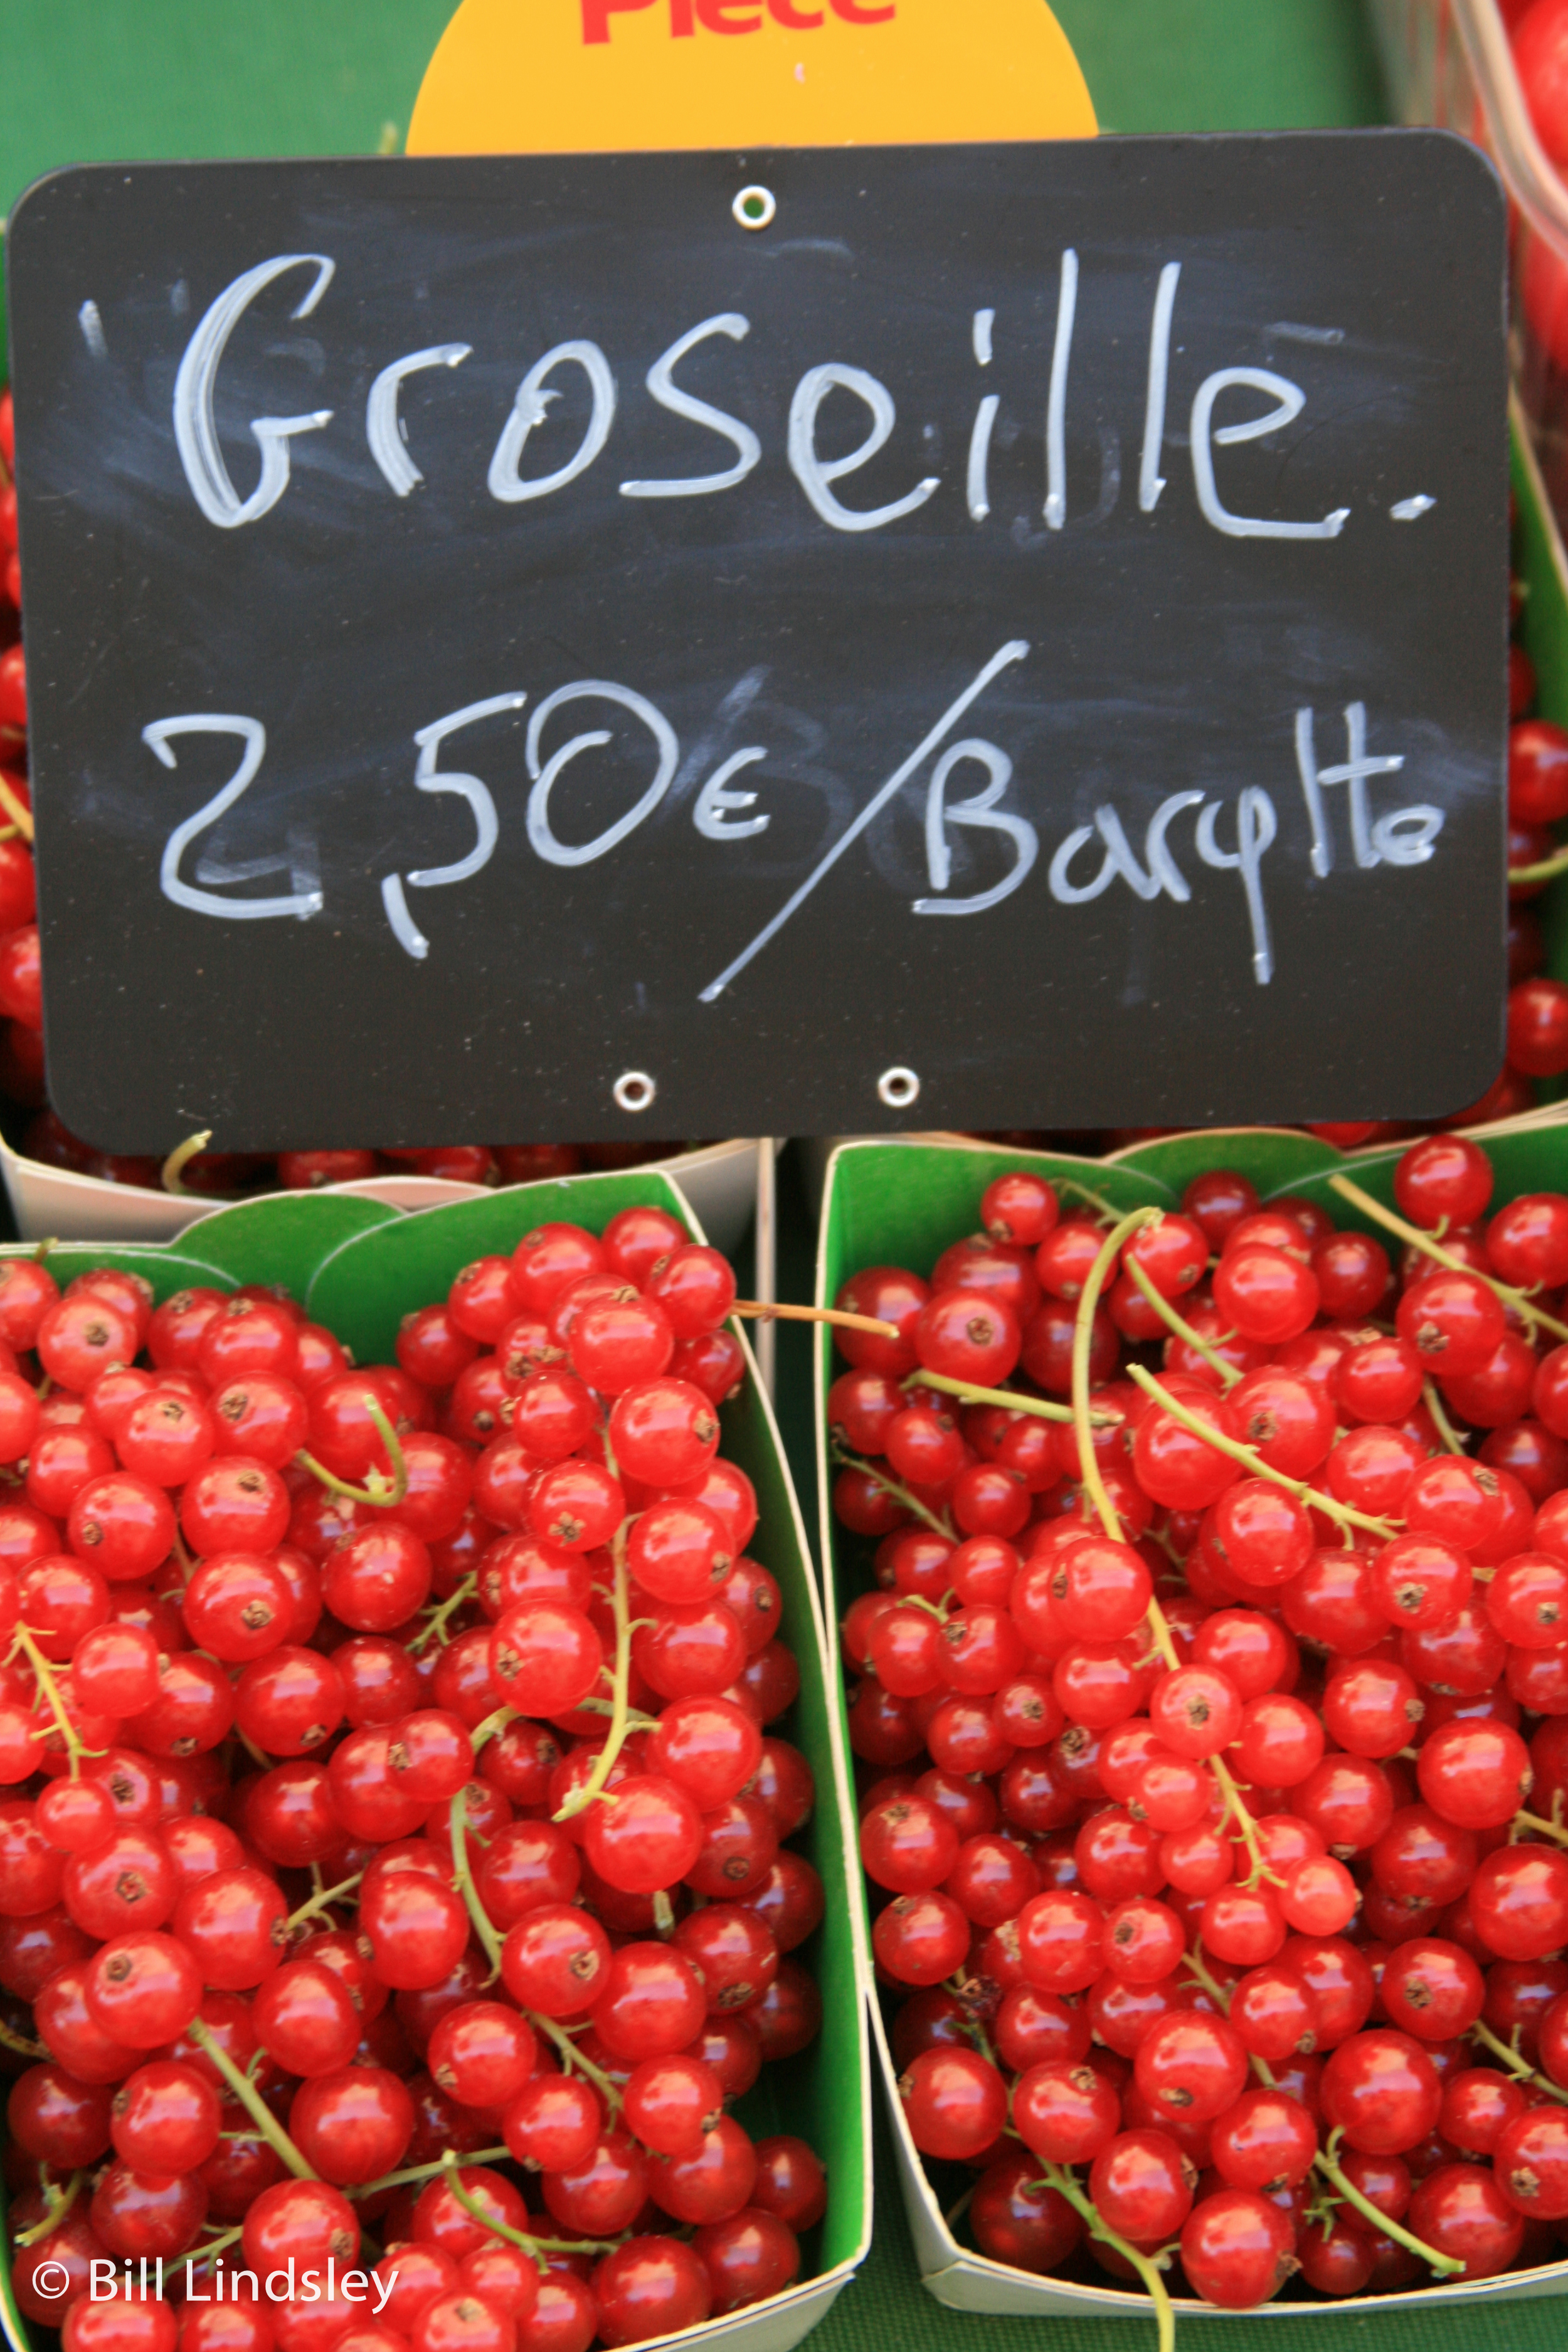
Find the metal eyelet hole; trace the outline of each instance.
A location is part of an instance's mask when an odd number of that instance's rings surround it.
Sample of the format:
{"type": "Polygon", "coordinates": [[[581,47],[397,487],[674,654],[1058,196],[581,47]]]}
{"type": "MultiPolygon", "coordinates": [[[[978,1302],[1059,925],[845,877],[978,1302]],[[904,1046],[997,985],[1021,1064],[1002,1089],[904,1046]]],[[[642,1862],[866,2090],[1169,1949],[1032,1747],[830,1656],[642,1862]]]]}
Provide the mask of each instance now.
{"type": "Polygon", "coordinates": [[[645,1112],[653,1105],[657,1092],[656,1081],[647,1074],[639,1071],[627,1071],[616,1082],[613,1091],[614,1101],[622,1110],[634,1114],[645,1112]]]}
{"type": "Polygon", "coordinates": [[[770,190],[761,185],[753,184],[742,189],[735,197],[732,207],[733,217],[743,229],[755,232],[766,229],[775,219],[778,208],[776,199],[770,190]]]}
{"type": "Polygon", "coordinates": [[[887,1107],[899,1110],[910,1108],[917,1101],[921,1093],[921,1080],[911,1069],[896,1066],[883,1074],[878,1084],[878,1092],[880,1099],[887,1107]]]}

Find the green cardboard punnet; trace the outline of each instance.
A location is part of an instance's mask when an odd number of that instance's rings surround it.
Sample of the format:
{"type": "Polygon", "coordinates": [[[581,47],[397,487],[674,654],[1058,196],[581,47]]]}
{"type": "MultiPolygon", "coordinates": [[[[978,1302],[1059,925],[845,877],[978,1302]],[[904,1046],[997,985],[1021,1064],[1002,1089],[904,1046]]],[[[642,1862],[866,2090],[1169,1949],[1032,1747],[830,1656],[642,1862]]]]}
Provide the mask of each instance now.
{"type": "MultiPolygon", "coordinates": [[[[1404,1146],[1348,1154],[1298,1130],[1235,1129],[1164,1137],[1101,1162],[952,1139],[844,1144],[828,1161],[819,1231],[816,1303],[830,1307],[845,1281],[862,1266],[891,1264],[928,1276],[942,1250],[978,1227],[980,1195],[994,1176],[1023,1166],[1060,1184],[1078,1184],[1121,1213],[1147,1203],[1176,1210],[1186,1184],[1203,1170],[1225,1166],[1246,1173],[1265,1201],[1289,1194],[1322,1204],[1341,1228],[1376,1229],[1330,1187],[1329,1178],[1342,1171],[1381,1203],[1394,1206],[1394,1173],[1404,1146]]],[[[945,2217],[907,2129],[874,1984],[868,1992],[904,2201],[921,2280],[938,2301],[963,2311],[1021,2316],[1067,2312],[1087,2320],[1145,2315],[1153,2343],[1152,2306],[1143,2293],[1030,2275],[978,2254],[957,2217],[945,2217]]],[[[1342,2311],[1349,2319],[1428,2310],[1435,2305],[1568,2293],[1568,2258],[1534,2270],[1458,2285],[1428,2283],[1415,2293],[1354,2298],[1341,2305],[1288,2296],[1246,2315],[1178,2300],[1176,2310],[1209,2323],[1296,2317],[1324,2322],[1342,2311]]],[[[833,1517],[826,1405],[835,1367],[830,1331],[818,1326],[816,1356],[816,1427],[824,1608],[843,1706],[837,1627],[850,1600],[871,1584],[871,1545],[840,1529],[833,1517]]],[[[1568,1109],[1547,1123],[1496,1130],[1483,1139],[1496,1172],[1498,1201],[1536,1191],[1568,1190],[1568,1109]]],[[[856,1875],[863,1933],[870,1936],[862,1877],[856,1875]]]]}
{"type": "MultiPolygon", "coordinates": [[[[783,1729],[809,1759],[816,1782],[816,1811],[798,1842],[822,1876],[827,1898],[824,1923],[799,1955],[822,1989],[825,2019],[819,2039],[795,2061],[771,2068],[739,2108],[740,2118],[752,2133],[795,2132],[816,2147],[829,2171],[829,2202],[825,2221],[805,2238],[802,2279],[781,2298],[672,2340],[689,2344],[718,2332],[740,2352],[786,2352],[819,2321],[865,2256],[871,2231],[869,2074],[855,1851],[838,1720],[827,1675],[826,1640],[803,1523],[771,1408],[748,1349],[744,1386],[722,1410],[722,1450],[754,1483],[761,1517],[750,1550],[781,1585],[784,1633],[800,1664],[801,1693],[783,1729]]],[[[524,1234],[547,1220],[574,1220],[598,1233],[619,1210],[638,1202],[667,1208],[700,1240],[702,1231],[679,1188],[663,1175],[637,1170],[531,1186],[407,1216],[379,1204],[340,1196],[273,1196],[215,1213],[169,1248],[64,1243],[50,1252],[50,1268],[63,1283],[89,1266],[111,1265],[146,1276],[160,1299],[186,1286],[233,1288],[247,1281],[283,1285],[352,1349],[358,1361],[390,1360],[401,1316],[444,1295],[454,1275],[476,1255],[510,1251],[524,1234]]],[[[0,2324],[14,2352],[37,2352],[47,2337],[21,2319],[10,2288],[8,2262],[0,2268],[0,2324]]],[[[0,1251],[0,1257],[35,1254],[24,1246],[0,1251]]]]}

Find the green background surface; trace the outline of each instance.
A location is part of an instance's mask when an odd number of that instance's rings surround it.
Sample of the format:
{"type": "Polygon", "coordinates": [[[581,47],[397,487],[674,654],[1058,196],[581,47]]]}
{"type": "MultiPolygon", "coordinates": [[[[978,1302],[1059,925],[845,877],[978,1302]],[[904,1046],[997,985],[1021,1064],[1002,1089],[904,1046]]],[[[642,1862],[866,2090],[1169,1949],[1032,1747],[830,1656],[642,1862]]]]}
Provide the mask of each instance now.
{"type": "MultiPolygon", "coordinates": [[[[135,158],[374,151],[386,121],[405,131],[424,67],[455,7],[455,0],[1,0],[0,206],[8,206],[32,178],[60,163],[135,158]]],[[[1358,0],[1057,0],[1057,14],[1079,53],[1104,126],[1131,132],[1340,124],[1377,120],[1379,94],[1372,46],[1358,0]]],[[[951,0],[956,27],[963,25],[966,0],[951,0]]]]}
{"type": "MultiPolygon", "coordinates": [[[[0,0],[0,205],[8,206],[31,179],[58,163],[102,159],[373,151],[388,121],[405,131],[424,65],[451,13],[451,0],[0,0]]],[[[1127,132],[1321,126],[1377,121],[1381,105],[1372,45],[1357,0],[1057,0],[1057,13],[1079,51],[1104,126],[1127,132]]],[[[885,2131],[879,2125],[878,2229],[871,2260],[814,2338],[816,2352],[1152,2352],[1152,2323],[1138,2320],[1002,2321],[943,2311],[918,2288],[885,2131]]],[[[1482,2324],[1500,2331],[1515,2352],[1558,2352],[1568,2336],[1568,2305],[1560,2300],[1509,2305],[1506,2315],[1447,2312],[1415,2298],[1394,2315],[1346,2309],[1264,2320],[1183,2319],[1182,2352],[1261,2352],[1266,2341],[1297,2352],[1461,2352],[1482,2324]]],[[[809,1521],[812,1476],[809,1351],[804,1332],[780,1330],[780,1369],[786,1434],[809,1521]]],[[[811,1240],[795,1171],[786,1164],[781,1297],[811,1296],[811,1240]]],[[[960,25],[965,0],[952,0],[960,25]]]]}

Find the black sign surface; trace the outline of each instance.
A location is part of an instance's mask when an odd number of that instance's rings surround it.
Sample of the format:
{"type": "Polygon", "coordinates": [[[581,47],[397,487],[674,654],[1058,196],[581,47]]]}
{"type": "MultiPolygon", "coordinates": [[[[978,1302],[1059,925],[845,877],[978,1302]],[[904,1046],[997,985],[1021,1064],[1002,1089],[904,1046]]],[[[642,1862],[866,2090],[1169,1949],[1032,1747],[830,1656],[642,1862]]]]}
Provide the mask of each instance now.
{"type": "Polygon", "coordinates": [[[1436,1116],[1479,1095],[1501,1061],[1506,520],[1502,199],[1479,155],[1439,133],[1371,133],[905,150],[88,168],[41,182],[11,220],[9,268],[51,1089],[68,1125],[116,1150],[161,1150],[199,1126],[233,1149],[434,1139],[1436,1116]]]}

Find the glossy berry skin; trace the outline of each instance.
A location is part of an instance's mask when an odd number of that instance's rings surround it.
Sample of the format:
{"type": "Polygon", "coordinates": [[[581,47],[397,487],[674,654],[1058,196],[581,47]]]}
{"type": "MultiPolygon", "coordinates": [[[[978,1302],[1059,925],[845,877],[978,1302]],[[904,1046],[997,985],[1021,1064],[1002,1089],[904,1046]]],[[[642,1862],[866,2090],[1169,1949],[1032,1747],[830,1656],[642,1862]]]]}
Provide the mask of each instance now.
{"type": "Polygon", "coordinates": [[[1080,2062],[1047,2062],[1027,2069],[1019,2078],[1013,2097],[1013,2126],[1033,2153],[1045,2161],[1076,2165],[1090,2162],[1113,2139],[1120,2119],[1120,2102],[1107,2079],[1091,2066],[1080,2062]]]}
{"type": "Polygon", "coordinates": [[[109,2252],[132,2261],[181,2254],[193,2245],[207,2207],[207,2191],[199,2175],[172,2176],[138,2174],[117,2159],[100,2178],[88,2212],[91,2227],[109,2252]]]}
{"type": "Polygon", "coordinates": [[[442,2090],[464,2105],[501,2106],[511,2099],[528,2079],[534,2064],[538,2043],[532,2031],[518,2012],[494,2000],[479,2000],[446,2011],[431,2036],[426,2059],[430,2073],[442,2090]]]}
{"type": "Polygon", "coordinates": [[[532,2076],[503,2111],[502,2134],[514,2158],[531,2170],[574,2171],[585,2160],[595,2145],[604,2123],[604,2111],[595,2091],[584,2082],[557,2075],[532,2076]]]}
{"type": "Polygon", "coordinates": [[[1141,2045],[1135,2062],[1135,2077],[1140,2092],[1156,2114],[1191,2123],[1208,2121],[1223,2113],[1239,2095],[1248,2076],[1247,2051],[1226,2019],[1183,2011],[1158,2024],[1141,2045]]]}
{"type": "Polygon", "coordinates": [[[600,2338],[609,2347],[633,2344],[701,2325],[714,2307],[712,2282],[699,2248],[662,2235],[629,2238],[600,2262],[593,2278],[600,2338]]]}
{"type": "Polygon", "coordinates": [[[1489,2278],[1510,2268],[1519,2256],[1524,2235],[1524,2217],[1513,2208],[1490,2170],[1471,2164],[1449,2164],[1437,2167],[1416,2186],[1405,2221],[1412,2231],[1443,2253],[1463,2261],[1465,2279],[1489,2278]]]}
{"type": "Polygon", "coordinates": [[[927,2156],[962,2161],[981,2154],[995,2141],[1007,2119],[1007,2088],[999,2070],[976,2050],[953,2047],[930,2050],[918,2056],[899,2078],[899,2093],[914,2142],[927,2156]]]}
{"type": "Polygon", "coordinates": [[[1120,2133],[1095,2157],[1089,2177],[1089,2193],[1098,2212],[1120,2234],[1142,2244],[1166,2240],[1180,2229],[1191,2210],[1196,2178],[1195,2169],[1169,2134],[1150,2128],[1120,2133]]]}
{"type": "Polygon", "coordinates": [[[723,2109],[723,2085],[712,2066],[684,2053],[647,2059],[635,2068],[626,2085],[624,2112],[627,2125],[644,2147],[657,2154],[678,2156],[694,2152],[719,2120],[723,2109]]]}
{"type": "Polygon", "coordinates": [[[195,1961],[207,1986],[230,1991],[253,1989],[279,1966],[284,1943],[287,1901],[275,1881],[258,1870],[243,1867],[218,1873],[183,1894],[173,1915],[173,1933],[195,1961]]]}
{"type": "Polygon", "coordinates": [[[707,2272],[714,2312],[730,2311],[754,2305],[778,2294],[795,2279],[800,2266],[801,2252],[794,2231],[777,2216],[752,2203],[738,2213],[697,2231],[691,2247],[707,2272]]]}
{"type": "Polygon", "coordinates": [[[1322,2086],[1325,2112],[1342,2131],[1349,2146],[1369,2154],[1398,2154],[1415,2147],[1436,2125],[1441,2105],[1441,2084],[1429,2056],[1405,2034],[1374,2030],[1352,2036],[1333,2052],[1325,2069],[1322,2086]]]}
{"type": "Polygon", "coordinates": [[[1300,2103],[1276,2089],[1256,2088],[1243,2093],[1215,2124],[1210,2141],[1212,2164],[1228,2186],[1261,2190],[1280,2185],[1292,2186],[1306,2179],[1317,2149],[1317,2129],[1311,2115],[1300,2103]]]}
{"type": "Polygon", "coordinates": [[[339,2189],[321,2181],[289,2179],[263,2191],[251,2206],[244,2221],[242,2249],[247,2263],[265,2271],[293,2255],[298,2263],[324,2263],[329,2257],[342,2263],[351,2258],[358,2244],[359,2228],[353,2208],[339,2189]]]}
{"type": "Polygon", "coordinates": [[[1245,1246],[1226,1252],[1215,1275],[1215,1302],[1231,1327],[1247,1338],[1273,1347],[1297,1336],[1310,1326],[1319,1307],[1318,1283],[1310,1268],[1283,1251],[1265,1246],[1245,1246]]]}
{"type": "Polygon", "coordinates": [[[826,2172],[819,2158],[804,2140],[790,2135],[776,2135],[755,2142],[757,2171],[752,2192],[752,2209],[771,2211],[798,2233],[820,2220],[826,2208],[827,2187],[826,2172]]]}
{"type": "Polygon", "coordinates": [[[112,2116],[108,2087],[85,2084],[74,2080],[62,2066],[50,2062],[28,2068],[11,2086],[7,2107],[7,2125],[12,2138],[26,2154],[63,2170],[94,2163],[108,2151],[112,2116]]]}
{"type": "Polygon", "coordinates": [[[651,1775],[634,1775],[617,1785],[615,1805],[592,1807],[585,1819],[583,1842],[586,1857],[602,1878],[626,1894],[649,1894],[675,1884],[690,1871],[703,1845],[703,1822],[690,1798],[673,1782],[651,1775]]]}
{"type": "Polygon", "coordinates": [[[1508,1003],[1506,1045],[1509,1066],[1529,1076],[1544,1077],[1560,1075],[1568,1066],[1568,986],[1545,977],[1536,977],[1510,990],[1508,1003]]]}
{"type": "Polygon", "coordinates": [[[1424,2042],[1446,2042],[1467,2032],[1481,2013],[1486,1991],[1481,1971],[1469,1954],[1458,1946],[1437,1938],[1415,1938],[1398,1947],[1384,1963],[1380,1990],[1383,2005],[1394,2026],[1424,2042]]]}
{"type": "Polygon", "coordinates": [[[1294,2234],[1289,2219],[1258,2191],[1234,2188],[1222,2189],[1204,2199],[1190,2214],[1181,2234],[1181,2260],[1189,2283],[1205,2300],[1226,2309],[1250,2309],[1270,2299],[1288,2277],[1294,2234]]]}
{"type": "Polygon", "coordinates": [[[140,2067],[114,2094],[110,2128],[117,2155],[135,2170],[145,2173],[181,2174],[199,2168],[216,2147],[222,2118],[218,2096],[209,2082],[193,2067],[164,2060],[140,2067]]]}
{"type": "Polygon", "coordinates": [[[415,2104],[400,2077],[385,2069],[356,2063],[333,2073],[318,2075],[300,2084],[289,2107],[289,2130],[303,2155],[323,2179],[342,2187],[374,2180],[396,2167],[408,2146],[415,2126],[415,2104]]]}
{"type": "MultiPolygon", "coordinates": [[[[543,2176],[544,2203],[564,2234],[605,2236],[626,2228],[639,2210],[651,2185],[651,2167],[630,2137],[618,2129],[603,2131],[585,2160],[570,2169],[543,2176]]],[[[660,2163],[689,2163],[692,2159],[668,2159],[660,2163]]]]}
{"type": "Polygon", "coordinates": [[[1511,2206],[1528,2217],[1557,2221],[1568,2216],[1568,2108],[1542,2105],[1513,2118],[1502,2130],[1493,2154],[1493,2169],[1498,2185],[1511,2206]]]}
{"type": "Polygon", "coordinates": [[[502,1948],[502,1974],[507,1989],[521,2006],[557,2019],[574,2017],[593,2005],[602,1994],[610,1962],[610,1947],[603,1927],[586,1913],[566,1903],[546,1903],[531,1908],[508,1934],[502,1948]]]}
{"type": "Polygon", "coordinates": [[[1416,1769],[1422,1797],[1436,1814],[1463,1829],[1482,1830],[1510,1822],[1527,1795],[1531,1780],[1530,1755],[1522,1739],[1505,1724],[1457,1721],[1441,1726],[1423,1746],[1416,1769]]]}
{"type": "Polygon", "coordinates": [[[1484,1213],[1492,1195],[1494,1177],[1486,1151],[1468,1138],[1447,1135],[1425,1138],[1404,1153],[1394,1174],[1396,1202],[1405,1216],[1431,1233],[1446,1220],[1449,1226],[1473,1224],[1484,1213]]]}
{"type": "Polygon", "coordinates": [[[147,1931],[106,1942],[89,1967],[86,1985],[87,2002],[93,2020],[104,2032],[125,2047],[138,2050],[156,2048],[174,2041],[197,2013],[203,1986],[196,1967],[183,1945],[167,1936],[147,1931]]]}
{"type": "Polygon", "coordinates": [[[359,2013],[348,1989],[337,1974],[318,1961],[306,1958],[287,1964],[267,1980],[254,2002],[252,2021],[258,2042],[289,2072],[304,2077],[331,2074],[348,2063],[359,2042],[359,2013]]]}
{"type": "Polygon", "coordinates": [[[610,1439],[622,1472],[662,1490],[699,1478],[715,1454],[719,1439],[719,1421],[707,1397],[691,1384],[668,1376],[637,1384],[618,1394],[610,1414],[610,1439]]]}

